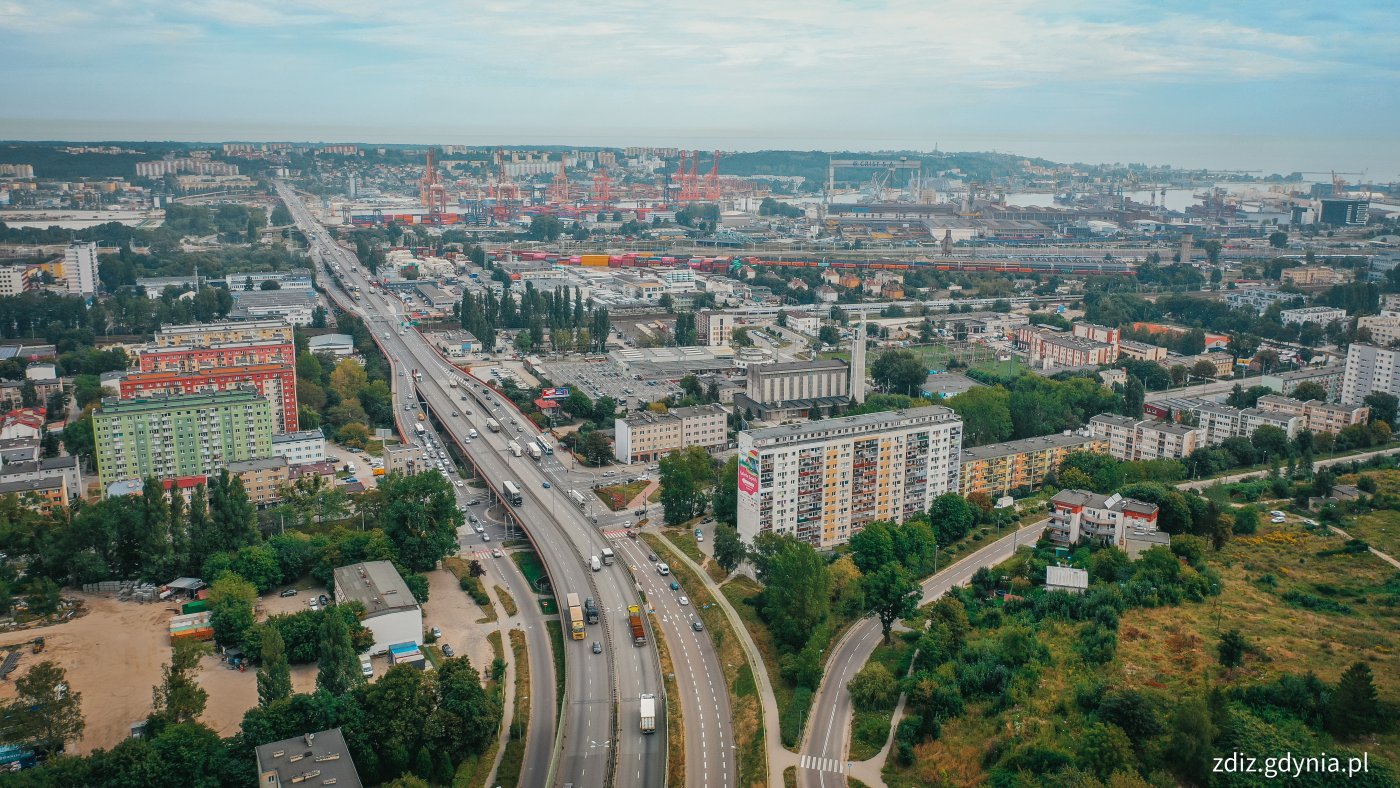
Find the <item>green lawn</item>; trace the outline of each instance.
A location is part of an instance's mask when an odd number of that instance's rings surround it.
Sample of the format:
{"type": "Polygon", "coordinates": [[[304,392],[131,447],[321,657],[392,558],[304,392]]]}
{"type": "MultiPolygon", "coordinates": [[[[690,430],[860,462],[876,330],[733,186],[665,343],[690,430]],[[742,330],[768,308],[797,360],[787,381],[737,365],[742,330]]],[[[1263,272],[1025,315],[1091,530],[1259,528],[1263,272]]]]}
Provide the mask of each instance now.
{"type": "Polygon", "coordinates": [[[1357,517],[1339,526],[1355,538],[1365,541],[1374,548],[1391,556],[1400,558],[1400,512],[1392,510],[1377,510],[1357,517]]]}
{"type": "Polygon", "coordinates": [[[620,511],[626,508],[632,500],[646,488],[648,482],[641,481],[599,488],[594,491],[595,495],[612,511],[620,511]]]}
{"type": "MultiPolygon", "coordinates": [[[[1006,377],[1013,376],[1027,370],[1026,364],[1020,357],[1013,355],[1006,361],[996,361],[994,349],[978,347],[975,361],[968,352],[962,352],[960,348],[940,343],[939,344],[921,345],[904,348],[921,358],[927,369],[945,370],[949,359],[958,357],[971,368],[1006,377]]],[[[838,359],[849,361],[850,357],[849,351],[840,350],[818,353],[820,359],[838,359]]],[[[872,351],[867,356],[867,366],[873,365],[874,361],[882,353],[889,350],[872,351]]]]}

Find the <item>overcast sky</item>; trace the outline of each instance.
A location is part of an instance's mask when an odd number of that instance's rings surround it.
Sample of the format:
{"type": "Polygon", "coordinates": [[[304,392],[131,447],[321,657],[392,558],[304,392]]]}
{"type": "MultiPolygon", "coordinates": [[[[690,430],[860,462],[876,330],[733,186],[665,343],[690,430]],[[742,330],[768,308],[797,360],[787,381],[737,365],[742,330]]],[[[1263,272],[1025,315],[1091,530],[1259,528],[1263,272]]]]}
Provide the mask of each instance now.
{"type": "Polygon", "coordinates": [[[1373,179],[1400,181],[1400,13],[1393,2],[1192,1],[926,0],[845,3],[828,0],[595,1],[345,0],[0,0],[0,45],[6,68],[0,93],[0,137],[13,139],[288,140],[482,144],[668,145],[709,148],[1001,150],[1056,159],[1278,170],[1366,170],[1373,179]]]}

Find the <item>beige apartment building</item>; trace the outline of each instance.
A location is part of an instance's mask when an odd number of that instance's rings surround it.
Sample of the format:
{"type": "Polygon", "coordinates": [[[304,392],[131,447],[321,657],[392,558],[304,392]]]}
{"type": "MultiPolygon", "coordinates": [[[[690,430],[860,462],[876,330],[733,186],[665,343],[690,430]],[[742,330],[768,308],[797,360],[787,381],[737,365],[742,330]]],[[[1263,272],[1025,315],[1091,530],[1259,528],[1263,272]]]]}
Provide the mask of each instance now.
{"type": "Polygon", "coordinates": [[[1091,434],[1106,441],[1109,454],[1118,460],[1183,459],[1197,449],[1206,445],[1203,430],[1171,422],[1161,422],[1149,420],[1138,420],[1115,414],[1101,414],[1091,418],[1089,425],[1091,434]]]}
{"type": "Polygon", "coordinates": [[[666,413],[643,411],[615,421],[614,455],[617,460],[624,463],[653,462],[673,451],[697,445],[711,452],[727,444],[727,412],[718,405],[704,405],[694,407],[676,408],[666,413]]]}
{"type": "Polygon", "coordinates": [[[159,348],[189,347],[208,347],[215,344],[276,341],[290,343],[294,341],[292,325],[282,317],[255,320],[214,322],[210,323],[166,326],[155,332],[153,346],[159,348]]]}
{"type": "Polygon", "coordinates": [[[271,457],[231,462],[227,465],[230,475],[239,478],[242,482],[250,500],[261,508],[277,502],[280,498],[280,490],[289,483],[289,465],[285,456],[271,457]]]}
{"type": "Polygon", "coordinates": [[[1364,405],[1329,404],[1318,400],[1301,401],[1293,398],[1274,395],[1267,395],[1260,398],[1257,403],[1257,409],[1264,411],[1303,417],[1301,428],[1316,432],[1336,433],[1349,426],[1366,423],[1369,418],[1369,407],[1364,405]]]}

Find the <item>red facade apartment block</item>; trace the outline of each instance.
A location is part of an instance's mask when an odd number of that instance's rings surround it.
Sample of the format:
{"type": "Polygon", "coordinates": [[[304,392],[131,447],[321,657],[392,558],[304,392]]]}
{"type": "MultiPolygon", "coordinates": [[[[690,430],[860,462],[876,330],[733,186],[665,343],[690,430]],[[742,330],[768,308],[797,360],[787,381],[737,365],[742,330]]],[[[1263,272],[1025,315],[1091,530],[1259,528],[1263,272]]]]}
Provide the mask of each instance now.
{"type": "Polygon", "coordinates": [[[185,394],[230,390],[242,385],[254,385],[263,397],[271,402],[275,413],[279,416],[279,431],[289,432],[298,430],[298,408],[295,367],[290,363],[279,363],[221,367],[197,372],[173,371],[133,372],[121,380],[119,392],[122,399],[147,396],[160,393],[185,394]]]}

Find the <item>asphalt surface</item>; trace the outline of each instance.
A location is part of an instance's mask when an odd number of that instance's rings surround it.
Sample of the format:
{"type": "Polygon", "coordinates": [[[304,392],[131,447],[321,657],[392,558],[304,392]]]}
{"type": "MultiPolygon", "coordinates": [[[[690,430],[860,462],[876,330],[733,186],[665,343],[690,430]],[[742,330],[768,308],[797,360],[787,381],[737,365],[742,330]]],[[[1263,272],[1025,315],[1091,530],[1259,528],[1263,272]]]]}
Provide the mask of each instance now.
{"type": "MultiPolygon", "coordinates": [[[[847,684],[866,663],[883,638],[878,620],[867,616],[851,627],[833,649],[826,663],[824,677],[815,700],[800,750],[797,784],[806,788],[845,786],[848,769],[847,756],[853,712],[847,684]]],[[[1018,544],[1034,544],[1045,527],[1045,522],[1041,521],[1000,539],[962,558],[923,582],[920,605],[933,601],[955,586],[966,584],[979,567],[992,566],[1009,558],[1018,544]]]]}
{"type": "MultiPolygon", "coordinates": [[[[484,385],[472,386],[471,415],[462,412],[461,384],[468,379],[450,366],[414,331],[398,334],[398,303],[371,288],[352,253],[333,243],[291,191],[279,183],[279,191],[313,244],[313,255],[339,261],[347,278],[361,287],[363,308],[374,336],[395,366],[422,371],[424,377],[412,387],[417,397],[443,419],[443,427],[463,455],[469,457],[494,491],[508,479],[519,485],[523,503],[510,507],[537,547],[560,600],[570,591],[598,600],[603,624],[581,640],[565,639],[565,704],[558,756],[549,770],[551,779],[530,784],[601,786],[608,782],[623,786],[656,786],[664,783],[666,750],[664,726],[653,735],[641,735],[637,724],[640,693],[661,695],[659,666],[654,646],[632,648],[625,607],[638,599],[629,573],[620,563],[595,574],[587,569],[587,559],[609,543],[558,485],[548,481],[549,466],[542,467],[527,456],[515,457],[506,449],[511,437],[484,429],[487,417],[503,421],[512,436],[534,439],[534,426],[513,410],[513,406],[484,385]],[[606,654],[591,654],[590,640],[602,640],[606,654]],[[477,428],[480,437],[468,441],[468,429],[477,428]],[[518,434],[512,422],[517,417],[522,425],[518,434]],[[459,381],[457,389],[447,384],[453,377],[459,381]]],[[[531,752],[526,757],[533,767],[541,756],[531,752]]],[[[395,384],[409,382],[396,376],[395,384]]]]}
{"type": "Polygon", "coordinates": [[[629,564],[660,624],[671,658],[682,708],[687,745],[685,751],[685,785],[706,788],[735,785],[737,780],[736,746],[732,736],[731,714],[725,676],[707,630],[694,631],[692,622],[700,620],[690,600],[683,606],[679,600],[691,592],[683,586],[673,590],[669,584],[677,581],[674,575],[661,576],[647,557],[650,553],[645,543],[624,537],[615,540],[614,549],[621,560],[629,564]]]}

